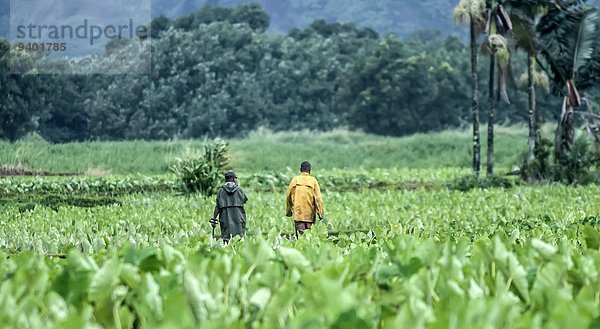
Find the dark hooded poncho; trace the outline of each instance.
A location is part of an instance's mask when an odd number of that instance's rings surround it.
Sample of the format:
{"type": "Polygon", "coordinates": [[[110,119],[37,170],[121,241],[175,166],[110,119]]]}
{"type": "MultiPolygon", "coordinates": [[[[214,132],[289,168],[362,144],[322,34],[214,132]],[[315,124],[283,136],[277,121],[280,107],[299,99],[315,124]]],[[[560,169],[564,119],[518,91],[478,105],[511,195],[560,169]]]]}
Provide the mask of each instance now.
{"type": "Polygon", "coordinates": [[[243,235],[245,231],[246,220],[246,216],[244,208],[244,204],[249,200],[240,186],[233,182],[227,182],[217,191],[216,205],[220,211],[219,217],[221,232],[223,239],[227,240],[231,237],[237,235],[243,235]]]}

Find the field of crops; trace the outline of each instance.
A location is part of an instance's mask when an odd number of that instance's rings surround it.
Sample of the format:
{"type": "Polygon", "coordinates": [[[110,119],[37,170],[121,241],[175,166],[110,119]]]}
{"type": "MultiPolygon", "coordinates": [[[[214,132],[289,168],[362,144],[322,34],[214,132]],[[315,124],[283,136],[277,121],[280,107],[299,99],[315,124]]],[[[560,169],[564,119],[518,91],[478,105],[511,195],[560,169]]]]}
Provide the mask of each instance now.
{"type": "Polygon", "coordinates": [[[323,185],[326,218],[298,240],[293,237],[293,223],[284,216],[284,188],[292,173],[269,172],[245,174],[239,179],[249,195],[247,236],[224,246],[214,235],[208,223],[214,204],[213,198],[179,195],[172,176],[147,177],[143,176],[90,178],[16,178],[0,180],[0,195],[13,197],[44,193],[79,195],[92,192],[118,199],[118,204],[90,207],[65,206],[55,207],[36,206],[25,210],[10,201],[0,204],[0,322],[3,328],[593,328],[600,326],[600,232],[600,187],[520,186],[508,189],[477,189],[465,192],[448,189],[445,182],[469,172],[464,169],[411,170],[407,169],[371,170],[324,170],[317,173],[323,185]]]}
{"type": "MultiPolygon", "coordinates": [[[[246,140],[231,141],[230,163],[249,197],[247,235],[242,239],[236,237],[226,247],[208,223],[214,207],[214,198],[187,194],[178,178],[167,170],[175,157],[195,152],[198,141],[99,143],[52,145],[36,139],[1,145],[0,163],[4,168],[33,169],[53,173],[78,173],[71,177],[0,177],[0,327],[8,328],[447,328],[600,328],[600,186],[520,185],[516,177],[505,177],[504,187],[466,190],[456,180],[469,174],[468,132],[452,132],[396,139],[341,131],[326,133],[276,133],[259,131],[246,140]],[[326,217],[298,240],[291,219],[284,216],[285,189],[297,170],[297,163],[310,158],[323,191],[326,217]]],[[[496,152],[499,174],[508,172],[521,156],[513,148],[525,149],[524,129],[501,129],[496,152]]]]}

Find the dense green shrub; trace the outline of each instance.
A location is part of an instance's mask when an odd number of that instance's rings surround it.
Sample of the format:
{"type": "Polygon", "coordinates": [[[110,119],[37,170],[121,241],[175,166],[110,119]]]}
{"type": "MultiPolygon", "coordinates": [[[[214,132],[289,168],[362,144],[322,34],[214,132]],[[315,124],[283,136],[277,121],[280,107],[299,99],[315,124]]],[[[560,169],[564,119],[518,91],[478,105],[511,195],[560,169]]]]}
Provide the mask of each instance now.
{"type": "Polygon", "coordinates": [[[195,154],[186,158],[177,158],[175,164],[170,168],[179,178],[183,186],[184,191],[188,193],[200,193],[206,195],[211,195],[215,193],[222,178],[222,174],[228,163],[227,151],[228,149],[228,143],[221,139],[215,139],[214,141],[204,144],[199,151],[195,154]]]}
{"type": "Polygon", "coordinates": [[[600,181],[600,176],[598,172],[598,166],[600,163],[600,155],[596,149],[592,147],[592,143],[589,137],[585,135],[580,135],[574,142],[571,149],[565,151],[559,155],[555,151],[549,140],[543,139],[533,161],[528,162],[524,156],[521,167],[520,174],[522,179],[529,182],[542,181],[552,181],[575,185],[582,185],[593,183],[600,181]],[[556,154],[553,158],[549,155],[556,154]]]}
{"type": "Polygon", "coordinates": [[[551,160],[551,151],[552,145],[551,141],[545,138],[542,138],[537,149],[535,151],[535,156],[532,161],[528,161],[527,156],[527,151],[523,154],[519,173],[521,178],[525,181],[530,182],[546,180],[552,177],[553,167],[551,160]]]}
{"type": "Polygon", "coordinates": [[[490,188],[511,188],[518,184],[517,181],[508,178],[497,176],[488,177],[482,178],[478,178],[473,175],[465,176],[453,180],[447,185],[449,189],[453,190],[457,190],[465,192],[477,188],[485,189],[490,188]]]}
{"type": "Polygon", "coordinates": [[[592,148],[590,141],[586,136],[581,136],[575,140],[571,149],[566,151],[558,158],[554,167],[553,176],[554,180],[574,185],[594,183],[599,179],[598,175],[597,168],[600,163],[600,156],[597,151],[592,148]]]}
{"type": "Polygon", "coordinates": [[[34,210],[36,206],[41,206],[50,208],[57,211],[59,207],[66,206],[85,208],[90,208],[102,206],[121,205],[121,202],[116,199],[111,197],[94,195],[84,196],[63,195],[53,194],[40,194],[35,193],[31,194],[14,194],[0,197],[0,206],[5,206],[18,207],[20,212],[34,210]]]}

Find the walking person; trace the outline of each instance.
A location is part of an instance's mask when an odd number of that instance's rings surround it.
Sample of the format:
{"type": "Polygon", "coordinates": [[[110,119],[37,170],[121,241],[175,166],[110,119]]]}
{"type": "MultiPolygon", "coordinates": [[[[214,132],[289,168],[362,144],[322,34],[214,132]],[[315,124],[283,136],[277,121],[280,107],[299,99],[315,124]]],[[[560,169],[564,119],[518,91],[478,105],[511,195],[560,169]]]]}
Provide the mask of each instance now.
{"type": "Polygon", "coordinates": [[[289,185],[286,198],[286,217],[293,217],[296,232],[296,236],[303,234],[305,230],[310,229],[315,222],[317,216],[322,220],[324,216],[324,208],[319,184],[316,178],[311,176],[311,164],[307,161],[303,161],[300,166],[300,174],[292,179],[289,185]]]}
{"type": "Polygon", "coordinates": [[[234,236],[238,235],[243,236],[245,232],[246,222],[246,215],[244,205],[248,200],[246,195],[238,184],[236,173],[230,170],[225,173],[225,184],[217,191],[216,204],[213,216],[210,221],[212,227],[215,228],[217,224],[217,217],[218,217],[223,240],[225,244],[234,236]]]}

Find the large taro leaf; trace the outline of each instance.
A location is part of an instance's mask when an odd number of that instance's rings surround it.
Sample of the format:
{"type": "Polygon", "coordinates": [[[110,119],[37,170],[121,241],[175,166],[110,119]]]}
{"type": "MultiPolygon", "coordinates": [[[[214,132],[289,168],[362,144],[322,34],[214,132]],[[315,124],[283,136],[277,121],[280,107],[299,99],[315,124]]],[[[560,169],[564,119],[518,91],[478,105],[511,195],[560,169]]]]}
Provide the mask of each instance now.
{"type": "Polygon", "coordinates": [[[113,309],[117,307],[127,294],[127,289],[122,286],[118,287],[121,263],[119,259],[114,258],[107,261],[93,276],[90,283],[88,300],[95,305],[94,314],[99,323],[105,326],[115,324],[113,309]]]}
{"type": "Polygon", "coordinates": [[[68,304],[79,308],[83,305],[87,295],[89,286],[93,275],[98,269],[98,267],[90,257],[82,254],[72,249],[67,256],[67,263],[60,274],[55,279],[52,286],[54,290],[62,296],[68,304]]]}

